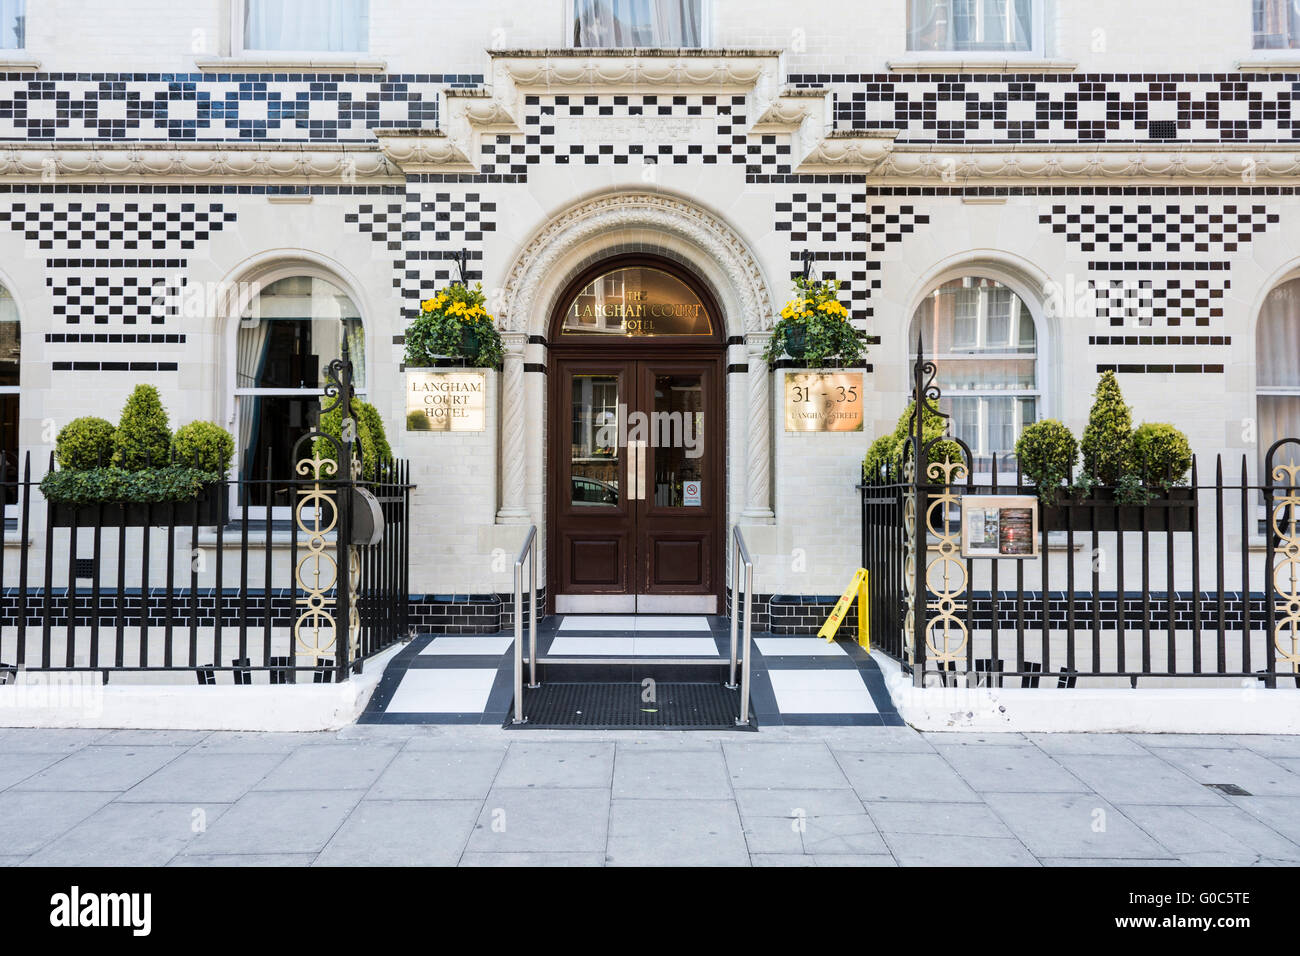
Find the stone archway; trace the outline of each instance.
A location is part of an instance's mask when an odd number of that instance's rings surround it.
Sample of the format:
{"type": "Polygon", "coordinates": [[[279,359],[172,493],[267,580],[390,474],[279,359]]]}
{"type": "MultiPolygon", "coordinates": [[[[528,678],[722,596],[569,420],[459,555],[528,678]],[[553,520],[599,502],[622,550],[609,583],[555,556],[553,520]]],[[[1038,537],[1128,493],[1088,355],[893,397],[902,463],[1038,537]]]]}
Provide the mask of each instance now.
{"type": "Polygon", "coordinates": [[[727,458],[732,476],[744,476],[743,498],[728,492],[729,513],[753,521],[771,521],[771,418],[768,369],[761,356],[769,339],[775,311],[769,285],[758,259],[738,232],[715,213],[682,197],[660,192],[618,192],[583,200],[549,219],[526,241],[505,274],[500,313],[506,350],[502,380],[501,455],[501,503],[497,523],[513,524],[533,522],[542,514],[545,482],[544,423],[545,388],[526,375],[526,358],[532,349],[535,366],[543,363],[547,324],[557,296],[575,275],[595,260],[624,252],[653,252],[690,264],[715,295],[724,313],[731,366],[746,364],[745,385],[728,383],[728,405],[744,407],[744,427],[729,430],[727,458]]]}

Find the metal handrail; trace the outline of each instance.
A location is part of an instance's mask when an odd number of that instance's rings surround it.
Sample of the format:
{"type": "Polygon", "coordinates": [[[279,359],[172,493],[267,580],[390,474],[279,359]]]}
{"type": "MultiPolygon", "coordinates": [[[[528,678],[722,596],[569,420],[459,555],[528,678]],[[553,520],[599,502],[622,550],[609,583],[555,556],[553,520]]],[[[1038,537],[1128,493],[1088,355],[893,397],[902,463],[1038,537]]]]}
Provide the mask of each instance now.
{"type": "Polygon", "coordinates": [[[523,658],[522,654],[523,632],[523,564],[527,561],[529,572],[529,658],[530,675],[529,688],[538,687],[536,671],[537,660],[536,641],[537,636],[536,565],[536,525],[531,525],[514,563],[514,647],[515,653],[514,674],[515,711],[512,723],[520,724],[526,721],[523,712],[523,658]]]}
{"type": "Polygon", "coordinates": [[[743,646],[740,710],[736,723],[740,726],[749,726],[749,710],[751,663],[751,624],[753,613],[753,563],[739,526],[733,526],[732,546],[732,605],[730,619],[730,666],[728,687],[734,689],[736,684],[738,621],[740,605],[740,572],[742,561],[744,569],[744,591],[746,599],[746,611],[743,622],[743,646]]]}

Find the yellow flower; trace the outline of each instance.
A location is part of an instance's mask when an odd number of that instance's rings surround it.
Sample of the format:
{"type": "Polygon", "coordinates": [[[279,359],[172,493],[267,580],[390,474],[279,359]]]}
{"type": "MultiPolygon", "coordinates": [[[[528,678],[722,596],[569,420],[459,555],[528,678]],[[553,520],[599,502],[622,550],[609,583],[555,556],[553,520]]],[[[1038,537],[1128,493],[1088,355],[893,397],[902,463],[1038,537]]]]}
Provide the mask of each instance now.
{"type": "Polygon", "coordinates": [[[437,307],[437,303],[435,299],[429,299],[421,302],[421,310],[427,312],[433,311],[437,307]]]}

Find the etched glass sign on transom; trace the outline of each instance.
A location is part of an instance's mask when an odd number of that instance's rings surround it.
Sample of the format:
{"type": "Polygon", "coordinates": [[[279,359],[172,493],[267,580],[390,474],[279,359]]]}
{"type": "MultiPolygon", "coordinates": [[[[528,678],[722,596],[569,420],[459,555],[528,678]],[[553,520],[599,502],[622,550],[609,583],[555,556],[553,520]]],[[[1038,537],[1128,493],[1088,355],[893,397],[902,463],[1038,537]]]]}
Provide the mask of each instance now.
{"type": "Polygon", "coordinates": [[[696,293],[684,282],[667,272],[649,267],[628,267],[614,270],[597,277],[580,292],[567,309],[561,331],[565,335],[657,336],[707,336],[712,334],[712,322],[707,308],[696,293]]]}

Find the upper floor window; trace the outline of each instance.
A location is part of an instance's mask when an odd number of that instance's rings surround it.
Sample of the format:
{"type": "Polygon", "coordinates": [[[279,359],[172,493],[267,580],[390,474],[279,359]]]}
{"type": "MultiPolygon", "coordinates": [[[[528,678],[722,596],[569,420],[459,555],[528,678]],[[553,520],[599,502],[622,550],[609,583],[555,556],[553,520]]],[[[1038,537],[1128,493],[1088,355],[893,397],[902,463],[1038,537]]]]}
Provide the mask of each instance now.
{"type": "Polygon", "coordinates": [[[908,47],[910,51],[981,53],[1004,52],[1033,52],[1041,47],[1036,38],[1040,30],[1041,0],[909,0],[908,47]]]}
{"type": "Polygon", "coordinates": [[[0,49],[25,49],[25,0],[0,0],[0,49]]]}
{"type": "Polygon", "coordinates": [[[1253,25],[1254,49],[1293,49],[1300,48],[1300,0],[1253,0],[1253,25]]]}
{"type": "Polygon", "coordinates": [[[704,21],[706,0],[573,0],[573,46],[584,48],[647,47],[683,48],[704,46],[704,21]]]}
{"type": "Polygon", "coordinates": [[[304,52],[365,52],[368,48],[369,22],[369,0],[244,0],[243,46],[246,51],[304,52]]]}

